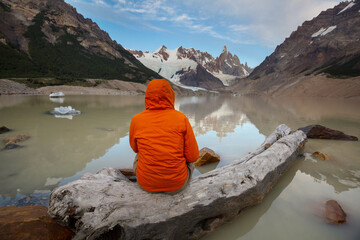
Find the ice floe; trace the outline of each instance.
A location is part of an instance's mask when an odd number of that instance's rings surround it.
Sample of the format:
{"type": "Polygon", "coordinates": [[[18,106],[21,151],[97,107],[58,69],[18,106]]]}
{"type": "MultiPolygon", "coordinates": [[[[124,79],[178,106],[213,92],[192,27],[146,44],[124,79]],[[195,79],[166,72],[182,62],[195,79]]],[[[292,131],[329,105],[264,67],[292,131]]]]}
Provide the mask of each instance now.
{"type": "Polygon", "coordinates": [[[52,93],[48,96],[51,98],[65,97],[64,96],[66,95],[62,92],[54,92],[56,93],[52,93]]]}
{"type": "Polygon", "coordinates": [[[62,106],[60,107],[58,107],[54,108],[54,109],[51,113],[56,116],[60,116],[77,115],[82,113],[78,110],[73,109],[71,106],[64,107],[62,106]]]}

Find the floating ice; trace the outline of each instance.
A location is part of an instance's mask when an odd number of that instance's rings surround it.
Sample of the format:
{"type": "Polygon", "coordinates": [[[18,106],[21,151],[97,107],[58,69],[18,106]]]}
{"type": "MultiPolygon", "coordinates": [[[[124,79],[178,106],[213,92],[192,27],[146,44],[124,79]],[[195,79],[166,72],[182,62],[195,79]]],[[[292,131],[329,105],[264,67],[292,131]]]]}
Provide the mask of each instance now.
{"type": "Polygon", "coordinates": [[[78,110],[73,109],[71,106],[64,107],[60,106],[62,107],[58,107],[54,108],[54,111],[52,111],[52,114],[57,115],[77,115],[82,113],[78,110]]]}
{"type": "Polygon", "coordinates": [[[48,96],[51,98],[63,97],[66,95],[62,92],[54,92],[56,93],[52,93],[48,96]]]}

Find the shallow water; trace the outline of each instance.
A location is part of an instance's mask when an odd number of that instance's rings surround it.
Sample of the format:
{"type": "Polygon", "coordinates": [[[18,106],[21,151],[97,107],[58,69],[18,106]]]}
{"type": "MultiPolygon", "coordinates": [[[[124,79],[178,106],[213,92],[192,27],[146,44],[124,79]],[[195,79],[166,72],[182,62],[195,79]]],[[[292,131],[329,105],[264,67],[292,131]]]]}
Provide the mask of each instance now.
{"type": "MultiPolygon", "coordinates": [[[[104,167],[130,168],[135,155],[128,144],[128,133],[131,117],[144,109],[143,104],[143,96],[68,96],[57,102],[53,102],[45,96],[0,96],[0,126],[4,125],[14,130],[0,135],[0,149],[4,147],[3,138],[18,134],[28,134],[31,138],[19,144],[24,147],[17,149],[0,151],[0,206],[13,205],[21,206],[30,204],[47,205],[49,194],[56,187],[77,179],[87,172],[95,172],[104,167]],[[83,113],[70,119],[59,119],[48,113],[55,107],[69,105],[83,113]]],[[[325,140],[309,140],[306,146],[305,153],[320,151],[331,155],[331,161],[319,161],[306,154],[304,158],[299,159],[267,195],[262,203],[247,210],[233,222],[222,227],[203,239],[360,239],[360,146],[359,142],[352,142],[325,140]],[[337,200],[348,215],[346,224],[339,226],[328,225],[322,218],[322,207],[329,198],[337,200]]],[[[360,120],[359,101],[312,99],[273,99],[218,96],[220,97],[189,97],[176,99],[175,108],[186,114],[192,125],[200,148],[207,146],[216,151],[221,157],[222,161],[218,164],[213,164],[195,169],[195,175],[220,167],[247,154],[257,148],[262,142],[279,124],[284,123],[293,129],[312,124],[320,124],[343,131],[351,135],[360,136],[360,120]]]]}

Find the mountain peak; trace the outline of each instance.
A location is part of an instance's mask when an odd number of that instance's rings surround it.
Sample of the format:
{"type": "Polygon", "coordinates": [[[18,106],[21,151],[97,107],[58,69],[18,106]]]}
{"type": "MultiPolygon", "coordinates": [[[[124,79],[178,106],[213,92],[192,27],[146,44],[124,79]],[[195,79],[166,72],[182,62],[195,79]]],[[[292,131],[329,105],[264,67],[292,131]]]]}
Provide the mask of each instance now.
{"type": "Polygon", "coordinates": [[[164,45],[163,45],[155,51],[153,52],[156,53],[157,53],[161,51],[166,51],[168,48],[164,45]]]}
{"type": "Polygon", "coordinates": [[[224,53],[227,53],[227,48],[225,44],[222,52],[224,53]]]}

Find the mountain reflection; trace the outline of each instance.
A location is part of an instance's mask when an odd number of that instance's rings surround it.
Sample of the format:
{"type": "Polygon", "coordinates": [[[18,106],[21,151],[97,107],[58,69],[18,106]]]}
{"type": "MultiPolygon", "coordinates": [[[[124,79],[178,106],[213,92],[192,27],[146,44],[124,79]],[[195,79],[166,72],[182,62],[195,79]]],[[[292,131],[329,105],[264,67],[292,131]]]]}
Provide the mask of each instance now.
{"type": "Polygon", "coordinates": [[[216,97],[198,97],[196,102],[195,98],[181,98],[176,100],[175,106],[178,110],[186,114],[193,128],[195,135],[202,135],[210,131],[216,131],[218,137],[226,137],[228,133],[234,132],[234,130],[238,125],[242,126],[244,123],[248,122],[248,119],[242,110],[239,106],[237,98],[226,97],[222,96],[218,96],[216,97]]]}

